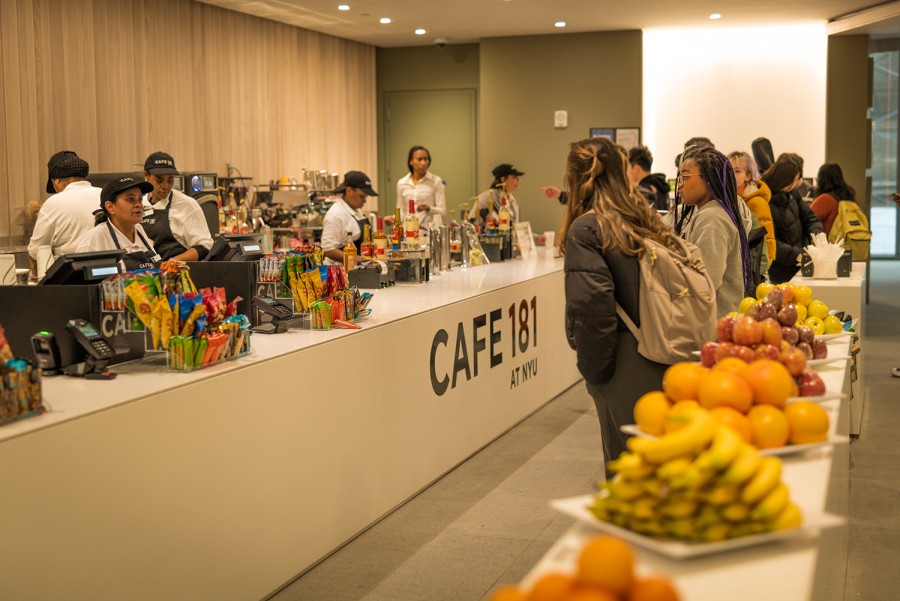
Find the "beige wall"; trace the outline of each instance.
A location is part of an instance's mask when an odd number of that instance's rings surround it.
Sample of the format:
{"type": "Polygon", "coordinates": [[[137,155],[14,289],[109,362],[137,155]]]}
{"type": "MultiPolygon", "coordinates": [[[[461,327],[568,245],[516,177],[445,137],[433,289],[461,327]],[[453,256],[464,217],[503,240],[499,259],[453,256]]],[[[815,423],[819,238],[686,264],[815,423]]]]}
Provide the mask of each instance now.
{"type": "Polygon", "coordinates": [[[522,220],[530,221],[534,232],[558,229],[563,210],[556,202],[547,200],[536,188],[548,185],[561,186],[568,143],[588,137],[590,127],[619,127],[640,126],[642,119],[642,35],[640,31],[614,32],[499,38],[481,41],[480,77],[479,183],[482,190],[491,184],[491,167],[504,162],[511,163],[526,173],[515,196],[519,202],[522,220]],[[568,110],[568,129],[554,129],[552,116],[556,110],[568,110]]]}
{"type": "MultiPolygon", "coordinates": [[[[826,161],[841,165],[846,181],[856,190],[858,203],[868,212],[871,205],[868,197],[866,171],[871,163],[871,124],[866,113],[870,105],[871,75],[867,35],[849,36],[832,36],[828,38],[828,64],[826,90],[826,161]]],[[[819,166],[809,166],[805,171],[805,175],[814,177],[819,166]]]]}
{"type": "MultiPolygon", "coordinates": [[[[530,221],[535,232],[557,229],[563,211],[558,204],[545,199],[536,188],[546,185],[561,185],[568,143],[587,137],[591,127],[641,126],[642,62],[641,31],[517,37],[487,39],[476,45],[378,49],[379,116],[384,91],[474,88],[478,90],[478,183],[481,190],[490,185],[492,168],[502,162],[510,162],[526,173],[516,196],[521,206],[523,219],[530,221]],[[553,129],[554,110],[569,110],[568,129],[553,129]]],[[[379,163],[384,164],[384,150],[379,147],[379,163]]]]}
{"type": "Polygon", "coordinates": [[[0,236],[22,233],[16,221],[27,200],[45,198],[46,162],[55,150],[73,149],[88,161],[93,172],[129,170],[153,151],[163,149],[172,153],[180,170],[211,170],[224,175],[228,161],[259,183],[284,175],[299,176],[302,167],[339,171],[358,169],[376,172],[375,48],[187,0],[79,0],[5,0],[0,3],[0,177],[0,236]]]}

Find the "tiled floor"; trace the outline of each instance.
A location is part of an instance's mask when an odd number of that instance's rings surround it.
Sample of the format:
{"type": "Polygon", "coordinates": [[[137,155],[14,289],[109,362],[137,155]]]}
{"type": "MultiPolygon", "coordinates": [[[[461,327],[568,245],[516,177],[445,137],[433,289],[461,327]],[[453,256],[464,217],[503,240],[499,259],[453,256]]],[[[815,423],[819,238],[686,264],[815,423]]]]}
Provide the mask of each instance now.
{"type": "MultiPolygon", "coordinates": [[[[573,522],[549,509],[547,499],[586,493],[601,476],[599,429],[591,400],[580,383],[275,595],[273,601],[473,601],[486,600],[495,586],[520,580],[573,522]]],[[[817,601],[900,599],[900,570],[896,568],[900,553],[900,403],[900,379],[889,376],[889,368],[900,364],[900,263],[873,263],[871,297],[866,316],[866,340],[868,405],[864,414],[862,436],[851,445],[850,532],[846,582],[841,598],[839,587],[832,598],[817,601]]]]}

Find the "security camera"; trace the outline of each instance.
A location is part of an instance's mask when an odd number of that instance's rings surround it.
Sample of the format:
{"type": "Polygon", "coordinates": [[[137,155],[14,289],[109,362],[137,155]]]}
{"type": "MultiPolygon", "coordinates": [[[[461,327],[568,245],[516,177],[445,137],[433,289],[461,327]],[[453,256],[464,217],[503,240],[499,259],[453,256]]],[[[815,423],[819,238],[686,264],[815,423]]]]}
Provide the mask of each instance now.
{"type": "Polygon", "coordinates": [[[439,48],[443,48],[447,45],[448,41],[446,38],[435,38],[434,41],[434,45],[439,48]]]}

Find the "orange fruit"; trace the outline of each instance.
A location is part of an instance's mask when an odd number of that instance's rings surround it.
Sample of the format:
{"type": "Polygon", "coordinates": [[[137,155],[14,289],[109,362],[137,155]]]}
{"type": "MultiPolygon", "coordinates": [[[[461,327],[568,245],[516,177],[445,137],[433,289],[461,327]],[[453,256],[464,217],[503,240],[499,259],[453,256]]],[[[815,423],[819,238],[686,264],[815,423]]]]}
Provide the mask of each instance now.
{"type": "Polygon", "coordinates": [[[491,597],[491,601],[527,601],[526,595],[516,585],[506,585],[496,590],[491,597]]]}
{"type": "Polygon", "coordinates": [[[577,579],[579,583],[598,586],[618,595],[622,594],[627,591],[633,578],[635,557],[632,548],[625,542],[612,536],[600,535],[593,538],[582,548],[577,561],[577,579]]]}
{"type": "Polygon", "coordinates": [[[561,572],[550,572],[540,577],[533,585],[526,598],[529,601],[555,601],[561,598],[565,594],[573,589],[575,585],[575,580],[572,575],[561,572]]]}
{"type": "Polygon", "coordinates": [[[788,370],[781,362],[767,359],[761,359],[749,364],[742,375],[753,391],[754,403],[772,405],[778,407],[783,407],[788,397],[790,397],[795,383],[793,378],[788,370]]]}
{"type": "Polygon", "coordinates": [[[696,400],[699,384],[709,371],[699,363],[687,362],[680,362],[669,367],[663,375],[662,386],[665,393],[673,402],[689,399],[696,400]]]}
{"type": "Polygon", "coordinates": [[[648,434],[658,436],[663,434],[667,415],[671,407],[668,397],[662,391],[654,391],[645,394],[639,398],[634,407],[634,415],[635,421],[642,431],[648,434]]]}
{"type": "Polygon", "coordinates": [[[684,420],[679,420],[678,417],[685,413],[690,408],[695,407],[699,407],[699,403],[694,400],[683,400],[673,404],[666,417],[665,428],[664,426],[665,433],[671,433],[681,428],[688,423],[684,420]]]}
{"type": "Polygon", "coordinates": [[[559,601],[619,601],[619,597],[603,588],[587,585],[579,585],[559,599],[559,601]]]}
{"type": "Polygon", "coordinates": [[[770,405],[755,405],[747,414],[753,433],[752,444],[761,449],[773,448],[783,446],[787,443],[790,431],[789,423],[781,409],[770,405]]]}
{"type": "Polygon", "coordinates": [[[723,407],[717,407],[711,410],[710,414],[715,420],[737,432],[745,442],[750,443],[752,440],[753,431],[749,420],[745,415],[730,407],[721,406],[723,407]]]}
{"type": "Polygon", "coordinates": [[[701,383],[699,390],[699,396],[698,400],[703,407],[710,409],[721,406],[729,406],[742,413],[747,411],[753,403],[753,391],[742,377],[729,371],[723,370],[712,370],[701,383]]]}
{"type": "Polygon", "coordinates": [[[798,401],[787,405],[783,411],[790,427],[790,434],[789,439],[792,444],[805,444],[824,441],[828,437],[829,419],[827,412],[819,405],[808,401],[798,401]]]}
{"type": "Polygon", "coordinates": [[[667,578],[660,576],[652,576],[635,580],[632,584],[627,597],[627,601],[680,601],[680,596],[672,583],[667,578]]]}
{"type": "Polygon", "coordinates": [[[720,370],[729,371],[736,374],[741,374],[746,370],[748,363],[736,357],[724,357],[715,364],[712,369],[715,370],[720,370]]]}

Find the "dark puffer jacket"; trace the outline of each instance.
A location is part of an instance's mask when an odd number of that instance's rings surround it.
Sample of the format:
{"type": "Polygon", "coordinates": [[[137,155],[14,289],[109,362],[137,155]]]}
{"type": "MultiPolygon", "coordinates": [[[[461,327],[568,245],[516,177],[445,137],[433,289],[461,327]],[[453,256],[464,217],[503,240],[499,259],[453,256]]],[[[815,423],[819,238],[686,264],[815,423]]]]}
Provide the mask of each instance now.
{"type": "Polygon", "coordinates": [[[641,180],[638,186],[650,202],[651,205],[658,210],[668,210],[668,206],[670,187],[663,173],[656,173],[649,175],[641,180]]]}
{"type": "Polygon", "coordinates": [[[777,249],[775,259],[768,271],[769,278],[774,283],[788,282],[799,269],[797,258],[802,252],[804,247],[810,243],[812,235],[824,231],[821,222],[807,203],[797,196],[791,193],[780,192],[773,195],[769,204],[773,219],[777,249]]]}
{"type": "Polygon", "coordinates": [[[611,249],[601,254],[601,239],[596,215],[591,211],[573,221],[567,233],[564,262],[566,305],[566,332],[569,344],[576,352],[578,369],[587,382],[594,385],[603,385],[611,379],[615,371],[615,355],[618,336],[633,336],[616,315],[616,301],[620,304],[631,319],[639,326],[639,297],[640,275],[638,260],[611,249]]]}

